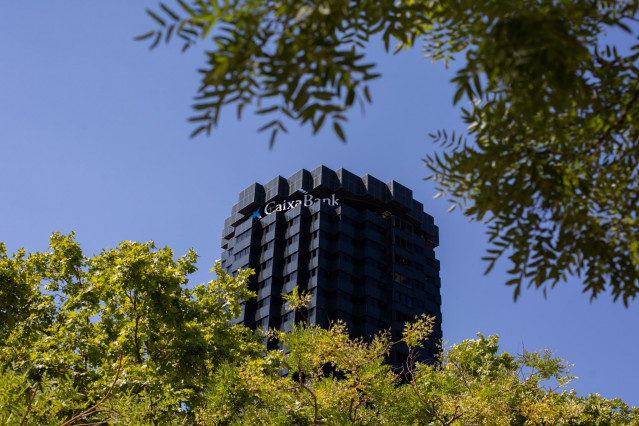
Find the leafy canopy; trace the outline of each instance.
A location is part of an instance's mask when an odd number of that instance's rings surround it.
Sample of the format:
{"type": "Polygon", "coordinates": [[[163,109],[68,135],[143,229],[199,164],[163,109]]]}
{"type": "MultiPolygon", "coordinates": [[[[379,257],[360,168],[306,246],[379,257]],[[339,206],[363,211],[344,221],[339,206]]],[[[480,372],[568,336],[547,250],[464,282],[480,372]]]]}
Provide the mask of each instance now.
{"type": "Polygon", "coordinates": [[[202,404],[209,377],[222,363],[232,363],[248,355],[262,351],[262,341],[246,328],[230,323],[241,311],[240,301],[255,295],[247,290],[246,280],[252,271],[242,271],[236,278],[228,276],[218,263],[214,267],[218,280],[188,288],[187,276],[195,271],[196,254],[191,250],[176,261],[170,248],[157,249],[153,243],[126,242],[90,257],[84,255],[73,234],[67,236],[54,233],[48,251],[28,254],[22,249],[10,257],[0,242],[0,399],[0,424],[15,424],[29,412],[30,425],[61,424],[83,414],[72,423],[83,423],[96,417],[110,423],[141,410],[145,421],[165,424],[192,418],[184,407],[194,410],[202,404]]]}
{"type": "Polygon", "coordinates": [[[442,151],[427,156],[425,160],[440,193],[472,219],[490,221],[487,273],[501,256],[509,257],[515,299],[525,285],[545,290],[574,273],[584,281],[584,291],[593,298],[606,290],[627,305],[639,291],[638,187],[639,44],[626,49],[605,45],[606,32],[619,31],[632,43],[632,26],[637,20],[639,1],[497,0],[445,0],[381,2],[366,0],[289,0],[281,2],[256,0],[206,1],[178,0],[171,8],[161,3],[157,11],[147,11],[160,27],[139,37],[153,39],[152,47],[176,35],[183,40],[185,49],[202,39],[209,39],[200,90],[196,98],[195,134],[216,126],[221,109],[235,105],[239,116],[248,104],[267,119],[262,129],[271,132],[271,144],[289,121],[310,125],[315,133],[329,122],[340,139],[345,140],[342,123],[349,108],[372,101],[367,82],[378,77],[375,64],[365,60],[366,47],[380,34],[387,50],[409,48],[421,43],[427,57],[448,62],[459,57],[466,58],[452,79],[463,119],[469,126],[465,133],[434,131],[433,139],[442,144],[442,151]]]}
{"type": "MultiPolygon", "coordinates": [[[[422,364],[413,355],[399,372],[383,361],[393,345],[401,344],[412,350],[419,348],[432,332],[433,318],[422,317],[407,325],[398,341],[392,341],[388,331],[366,340],[350,338],[344,323],[336,323],[328,330],[302,323],[295,325],[289,334],[275,329],[256,333],[230,322],[240,314],[241,301],[255,295],[246,289],[251,271],[238,271],[237,277],[229,276],[216,263],[217,280],[190,288],[187,278],[195,269],[196,254],[192,251],[176,259],[169,248],[156,248],[153,243],[124,242],[93,256],[85,256],[73,235],[67,235],[53,234],[48,251],[28,254],[23,249],[10,256],[0,243],[0,423],[4,425],[256,425],[341,425],[584,424],[627,425],[639,422],[639,411],[618,400],[608,400],[596,395],[585,397],[557,389],[572,380],[567,363],[545,352],[528,352],[515,356],[499,352],[497,336],[464,341],[443,352],[436,364],[422,364]],[[280,349],[266,351],[263,344],[266,338],[278,341],[280,349]]],[[[296,292],[287,300],[295,309],[304,310],[309,296],[296,292]]]]}

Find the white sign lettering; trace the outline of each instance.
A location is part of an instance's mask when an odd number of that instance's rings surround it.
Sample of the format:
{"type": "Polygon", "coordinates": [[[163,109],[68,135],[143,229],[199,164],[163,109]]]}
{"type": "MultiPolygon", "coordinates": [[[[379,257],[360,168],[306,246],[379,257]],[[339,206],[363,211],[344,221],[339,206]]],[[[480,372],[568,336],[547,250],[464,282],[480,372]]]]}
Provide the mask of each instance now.
{"type": "Polygon", "coordinates": [[[266,204],[264,208],[264,213],[268,215],[274,212],[286,211],[294,208],[298,206],[303,205],[307,207],[311,206],[315,203],[319,203],[321,202],[329,204],[331,206],[339,206],[339,199],[335,198],[335,194],[332,194],[330,198],[316,198],[309,194],[305,194],[302,200],[285,200],[280,203],[276,203],[272,201],[266,204]]]}

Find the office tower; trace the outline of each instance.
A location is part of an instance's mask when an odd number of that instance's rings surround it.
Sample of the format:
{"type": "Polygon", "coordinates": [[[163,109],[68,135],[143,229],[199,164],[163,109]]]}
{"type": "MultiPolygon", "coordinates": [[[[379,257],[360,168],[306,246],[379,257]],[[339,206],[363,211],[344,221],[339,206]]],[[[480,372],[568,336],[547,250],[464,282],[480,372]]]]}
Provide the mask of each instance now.
{"type": "MultiPolygon", "coordinates": [[[[372,335],[383,329],[391,329],[394,337],[399,337],[404,325],[423,312],[436,317],[435,332],[421,355],[432,358],[441,337],[441,308],[439,266],[433,250],[438,244],[438,230],[431,216],[423,212],[423,205],[412,197],[412,191],[394,181],[385,184],[369,175],[359,177],[343,169],[333,171],[323,165],[311,171],[302,169],[287,179],[279,176],[263,185],[254,183],[240,193],[238,203],[232,207],[231,214],[225,221],[222,239],[222,264],[231,274],[241,268],[254,268],[256,272],[249,286],[258,296],[245,302],[242,314],[237,321],[251,327],[275,328],[288,331],[293,323],[302,317],[311,323],[326,327],[333,321],[340,319],[346,322],[352,337],[372,335]],[[280,295],[290,293],[295,286],[312,294],[312,301],[306,313],[296,313],[288,310],[280,295]]],[[[406,347],[398,347],[391,352],[391,362],[398,364],[406,360],[406,347]]]]}

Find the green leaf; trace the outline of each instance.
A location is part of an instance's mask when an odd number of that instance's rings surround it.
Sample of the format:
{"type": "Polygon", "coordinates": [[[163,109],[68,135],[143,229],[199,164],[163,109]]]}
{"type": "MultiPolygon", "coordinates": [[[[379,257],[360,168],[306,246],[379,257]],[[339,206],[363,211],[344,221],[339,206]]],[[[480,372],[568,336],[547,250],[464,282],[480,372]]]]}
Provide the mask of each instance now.
{"type": "Polygon", "coordinates": [[[260,109],[256,111],[256,114],[265,114],[273,112],[277,110],[278,110],[279,106],[275,105],[267,108],[260,109]]]}
{"type": "Polygon", "coordinates": [[[177,21],[179,20],[179,16],[176,14],[164,4],[163,3],[159,3],[161,9],[162,8],[173,20],[177,21]]]}
{"type": "Polygon", "coordinates": [[[146,13],[153,19],[157,22],[163,27],[166,25],[166,22],[163,20],[157,15],[152,11],[150,9],[146,9],[146,13]]]}
{"type": "Polygon", "coordinates": [[[343,131],[341,125],[337,122],[333,122],[333,127],[335,132],[341,141],[345,143],[346,141],[346,139],[343,131]]]}
{"type": "Polygon", "coordinates": [[[372,99],[369,92],[369,88],[368,86],[364,86],[363,92],[366,99],[368,103],[372,103],[372,99]]]}
{"type": "Polygon", "coordinates": [[[155,34],[155,31],[150,31],[148,32],[138,36],[134,37],[134,40],[139,41],[149,38],[155,34]]]}
{"type": "Polygon", "coordinates": [[[269,148],[272,149],[274,145],[277,134],[277,133],[279,129],[275,128],[272,132],[269,143],[269,148]]]}

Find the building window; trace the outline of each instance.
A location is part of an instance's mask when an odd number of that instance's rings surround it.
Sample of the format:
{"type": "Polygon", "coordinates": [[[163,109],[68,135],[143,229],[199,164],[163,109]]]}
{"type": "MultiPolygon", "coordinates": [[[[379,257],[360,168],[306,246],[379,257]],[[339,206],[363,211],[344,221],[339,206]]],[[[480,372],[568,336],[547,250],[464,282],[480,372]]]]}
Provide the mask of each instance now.
{"type": "Polygon", "coordinates": [[[295,281],[297,278],[297,271],[292,272],[292,273],[285,276],[284,281],[286,283],[293,281],[295,281]]]}
{"type": "Polygon", "coordinates": [[[262,247],[263,251],[265,251],[273,248],[274,246],[275,241],[273,240],[272,240],[268,242],[262,247]]]}
{"type": "Polygon", "coordinates": [[[357,241],[353,238],[346,235],[342,235],[341,238],[341,240],[347,242],[354,247],[357,247],[357,241]]]}
{"type": "Polygon", "coordinates": [[[242,257],[249,253],[250,249],[250,247],[248,247],[238,252],[234,255],[234,260],[237,260],[242,257]]]}
{"type": "Polygon", "coordinates": [[[373,259],[369,258],[365,258],[365,267],[368,268],[382,270],[384,269],[384,265],[381,263],[373,259]]]}
{"type": "Polygon", "coordinates": [[[408,233],[412,233],[413,231],[413,226],[409,223],[396,217],[394,218],[395,226],[396,227],[401,230],[408,233]]]}
{"type": "Polygon", "coordinates": [[[385,232],[385,228],[382,226],[372,222],[366,222],[366,227],[379,233],[384,234],[385,232]]]}
{"type": "Polygon", "coordinates": [[[337,259],[337,253],[333,252],[329,252],[325,250],[321,249],[318,249],[318,255],[319,257],[327,260],[330,261],[337,259]]]}
{"type": "Polygon", "coordinates": [[[293,311],[285,313],[282,317],[282,322],[286,322],[294,319],[295,314],[293,311]]]}
{"type": "Polygon", "coordinates": [[[326,270],[321,268],[318,268],[318,279],[327,280],[332,280],[334,276],[333,274],[326,270]]]}
{"type": "Polygon", "coordinates": [[[356,278],[351,275],[343,271],[338,271],[337,274],[337,278],[342,281],[344,282],[356,284],[356,278]]]}
{"type": "Polygon", "coordinates": [[[351,256],[347,254],[342,252],[338,252],[337,259],[338,257],[339,261],[347,264],[351,264],[354,265],[355,263],[355,259],[351,256]]]}
{"type": "Polygon", "coordinates": [[[386,249],[386,247],[382,244],[379,243],[375,241],[369,240],[367,239],[365,243],[365,246],[368,246],[373,248],[374,249],[383,253],[385,253],[386,249]]]}
{"type": "Polygon", "coordinates": [[[393,295],[393,300],[402,304],[410,308],[414,307],[414,302],[413,298],[398,292],[394,292],[393,295]]]}
{"type": "Polygon", "coordinates": [[[251,235],[251,231],[250,229],[246,231],[245,231],[240,234],[236,236],[236,243],[238,243],[250,237],[251,235]]]}
{"type": "Polygon", "coordinates": [[[411,323],[415,321],[415,318],[411,316],[399,311],[395,311],[394,313],[395,315],[395,319],[400,322],[405,323],[411,323]]]}
{"type": "Polygon", "coordinates": [[[272,281],[272,277],[269,277],[267,278],[261,282],[260,283],[259,288],[262,289],[266,287],[271,285],[272,281]]]}
{"type": "Polygon", "coordinates": [[[299,234],[296,234],[291,237],[287,239],[287,244],[290,245],[296,243],[299,239],[299,234]]]}
{"type": "Polygon", "coordinates": [[[394,239],[395,245],[396,245],[402,248],[409,249],[411,249],[410,248],[412,244],[407,240],[399,236],[395,236],[394,239]]]}
{"type": "Polygon", "coordinates": [[[272,266],[273,262],[273,260],[272,258],[267,260],[261,264],[261,270],[263,270],[272,266]]]}
{"type": "Polygon", "coordinates": [[[297,216],[292,219],[288,221],[287,227],[290,228],[299,223],[300,223],[300,216],[297,216]]]}
{"type": "Polygon", "coordinates": [[[396,253],[394,256],[394,259],[395,263],[404,267],[406,267],[410,266],[411,262],[408,259],[401,255],[396,253]]]}
{"type": "Polygon", "coordinates": [[[274,222],[264,227],[263,232],[265,234],[266,234],[271,231],[274,230],[275,226],[275,222],[274,222]]]}
{"type": "Polygon", "coordinates": [[[341,222],[351,226],[352,227],[356,229],[358,229],[360,226],[357,222],[350,218],[346,216],[340,214],[339,219],[341,222]]]}
{"type": "Polygon", "coordinates": [[[296,261],[298,257],[298,253],[296,252],[291,255],[286,257],[286,264],[288,264],[292,263],[296,261]]]}
{"type": "Polygon", "coordinates": [[[377,280],[368,276],[364,277],[364,285],[371,288],[376,287],[380,289],[384,289],[385,288],[385,284],[384,283],[377,280]]]}
{"type": "Polygon", "coordinates": [[[395,282],[406,286],[411,287],[410,282],[410,280],[405,276],[404,275],[397,272],[395,272],[393,276],[393,281],[395,281],[395,282]]]}

